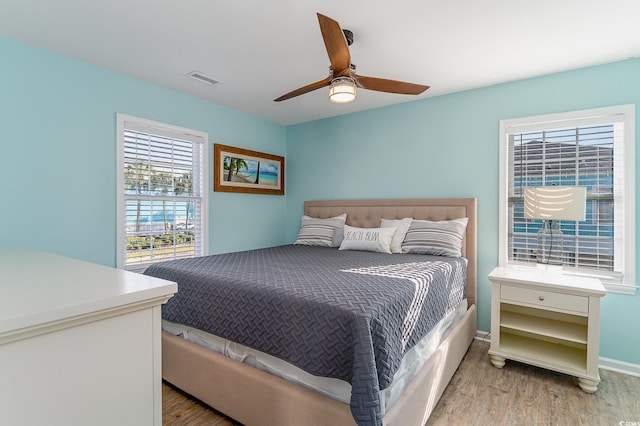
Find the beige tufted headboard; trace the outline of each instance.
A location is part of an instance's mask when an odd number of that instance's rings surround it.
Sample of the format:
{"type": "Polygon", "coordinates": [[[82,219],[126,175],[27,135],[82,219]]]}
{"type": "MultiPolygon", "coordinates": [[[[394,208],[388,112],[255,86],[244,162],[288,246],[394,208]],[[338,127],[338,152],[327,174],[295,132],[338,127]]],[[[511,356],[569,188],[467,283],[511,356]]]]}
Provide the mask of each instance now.
{"type": "Polygon", "coordinates": [[[406,217],[423,220],[446,220],[464,217],[469,218],[465,237],[462,248],[462,256],[468,260],[467,279],[467,296],[469,305],[475,304],[477,296],[476,290],[477,276],[477,202],[475,198],[427,198],[423,199],[385,199],[353,200],[322,200],[304,201],[304,214],[312,217],[323,218],[328,218],[347,212],[347,224],[356,227],[379,227],[382,219],[400,219],[406,217]]]}

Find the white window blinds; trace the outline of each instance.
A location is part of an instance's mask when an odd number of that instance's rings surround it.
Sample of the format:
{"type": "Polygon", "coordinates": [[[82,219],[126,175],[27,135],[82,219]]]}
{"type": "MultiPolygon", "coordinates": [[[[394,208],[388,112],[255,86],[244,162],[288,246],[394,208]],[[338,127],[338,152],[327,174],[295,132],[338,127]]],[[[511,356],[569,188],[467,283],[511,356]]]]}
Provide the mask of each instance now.
{"type": "Polygon", "coordinates": [[[118,190],[120,195],[119,246],[119,266],[136,271],[143,271],[149,265],[155,262],[205,255],[206,251],[206,189],[205,159],[206,135],[194,131],[119,115],[120,163],[118,190]]]}
{"type": "Polygon", "coordinates": [[[587,187],[586,221],[560,221],[560,229],[563,234],[563,267],[575,272],[598,276],[609,283],[620,284],[635,276],[633,244],[625,241],[634,237],[627,232],[634,226],[633,203],[634,194],[625,187],[633,184],[633,170],[629,170],[629,144],[634,145],[628,133],[633,134],[633,121],[627,108],[618,109],[604,109],[501,122],[503,162],[501,171],[504,203],[506,236],[500,240],[504,248],[504,263],[534,264],[536,260],[537,234],[542,221],[524,218],[524,189],[528,187],[559,185],[587,187]]]}

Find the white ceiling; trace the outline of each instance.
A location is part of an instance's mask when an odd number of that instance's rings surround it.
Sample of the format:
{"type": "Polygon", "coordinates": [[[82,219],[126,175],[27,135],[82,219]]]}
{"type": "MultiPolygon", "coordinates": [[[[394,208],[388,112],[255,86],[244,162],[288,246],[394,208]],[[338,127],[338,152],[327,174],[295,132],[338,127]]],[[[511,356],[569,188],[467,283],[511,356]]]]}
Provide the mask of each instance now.
{"type": "Polygon", "coordinates": [[[640,56],[640,0],[415,0],[391,1],[383,0],[0,0],[0,35],[49,50],[198,97],[275,122],[287,125],[551,73],[640,56]],[[359,90],[357,102],[337,106],[328,102],[325,88],[277,104],[273,99],[296,88],[326,78],[329,64],[315,12],[327,15],[355,33],[351,56],[359,74],[429,85],[430,89],[417,97],[359,90]],[[221,82],[213,87],[192,79],[186,74],[196,70],[221,82]]]}

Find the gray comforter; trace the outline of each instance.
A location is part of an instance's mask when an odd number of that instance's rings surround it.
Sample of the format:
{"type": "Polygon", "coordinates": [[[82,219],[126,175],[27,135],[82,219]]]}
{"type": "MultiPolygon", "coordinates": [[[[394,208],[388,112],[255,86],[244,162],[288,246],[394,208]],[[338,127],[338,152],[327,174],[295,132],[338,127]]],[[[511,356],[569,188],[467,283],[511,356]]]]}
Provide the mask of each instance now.
{"type": "Polygon", "coordinates": [[[161,263],[149,267],[145,274],[178,282],[178,292],[163,308],[163,319],[194,327],[259,350],[285,360],[314,375],[336,378],[350,382],[352,386],[350,406],[354,418],[359,425],[380,425],[382,421],[379,391],[389,386],[404,354],[465,297],[466,260],[422,255],[400,254],[393,255],[359,251],[339,251],[333,248],[288,245],[270,248],[161,263]]]}

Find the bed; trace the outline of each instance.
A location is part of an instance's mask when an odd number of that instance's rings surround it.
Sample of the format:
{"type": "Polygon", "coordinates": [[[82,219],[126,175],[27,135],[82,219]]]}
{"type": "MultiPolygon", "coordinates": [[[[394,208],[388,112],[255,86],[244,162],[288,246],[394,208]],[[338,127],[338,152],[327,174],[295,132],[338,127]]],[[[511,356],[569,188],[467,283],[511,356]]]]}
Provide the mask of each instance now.
{"type": "MultiPolygon", "coordinates": [[[[472,341],[476,327],[476,200],[472,198],[439,198],[435,199],[332,200],[304,202],[304,214],[309,217],[327,219],[346,214],[346,225],[358,228],[379,228],[382,219],[400,219],[410,217],[417,220],[450,221],[467,218],[460,251],[465,263],[464,296],[456,309],[457,322],[449,328],[416,373],[403,384],[393,403],[386,408],[378,399],[383,399],[383,388],[390,384],[384,381],[395,374],[395,366],[384,374],[385,362],[379,362],[381,352],[374,339],[372,353],[374,365],[350,365],[351,371],[343,372],[326,367],[329,379],[346,378],[352,382],[351,401],[345,401],[298,383],[293,383],[245,362],[240,362],[209,349],[206,345],[185,339],[178,331],[163,331],[163,376],[165,380],[245,425],[351,425],[358,424],[421,425],[425,423],[472,341]],[[359,371],[375,368],[376,377],[364,374],[362,380],[359,371]],[[369,390],[367,380],[376,382],[369,390]]],[[[296,257],[300,251],[321,260],[321,248],[305,248],[299,251],[287,246],[273,249],[296,257]]],[[[177,267],[172,274],[162,276],[178,282],[178,291],[201,291],[201,287],[181,287],[181,273],[177,267]]],[[[295,345],[287,341],[281,350],[299,367],[295,345]]],[[[180,312],[191,309],[191,305],[174,306],[166,311],[171,320],[180,319],[180,312]]],[[[322,314],[305,327],[325,329],[331,324],[322,322],[330,314],[322,314]]],[[[332,258],[327,264],[337,263],[348,252],[340,253],[335,248],[323,250],[332,258]]],[[[360,269],[351,269],[340,266],[339,271],[350,278],[362,275],[360,269]]],[[[413,261],[416,255],[383,255],[406,262],[413,261]]],[[[367,272],[365,278],[373,289],[380,278],[367,272]]],[[[355,257],[363,257],[365,262],[380,262],[377,258],[354,251],[355,257]]],[[[261,258],[273,251],[252,251],[248,256],[261,258]]],[[[294,322],[286,316],[275,328],[283,328],[294,322]]],[[[205,276],[202,270],[197,270],[185,283],[205,276]]],[[[460,264],[441,258],[448,271],[460,264]]],[[[353,351],[367,350],[367,345],[358,342],[353,351]]],[[[407,337],[402,346],[412,347],[416,342],[407,337]]],[[[272,310],[267,318],[279,317],[282,311],[272,310]]],[[[277,292],[288,292],[286,284],[278,284],[277,292]]],[[[253,300],[250,292],[239,295],[242,300],[253,300]]],[[[385,340],[389,330],[383,328],[378,334],[385,340]]],[[[192,299],[196,306],[202,295],[198,293],[192,299]]],[[[230,303],[221,303],[216,309],[225,310],[230,303]]],[[[341,327],[337,326],[329,335],[340,334],[341,327]]],[[[335,346],[345,339],[340,338],[328,343],[335,346]]],[[[329,275],[326,282],[335,283],[337,278],[329,275]]],[[[285,338],[297,331],[293,328],[285,333],[285,338]]],[[[313,372],[313,366],[302,365],[303,369],[313,372]]],[[[233,321],[233,315],[226,312],[224,317],[233,321]]],[[[443,312],[443,317],[454,316],[452,312],[443,312]]],[[[305,343],[313,345],[313,338],[309,337],[305,343]]],[[[252,340],[260,341],[260,336],[251,336],[252,340]]],[[[307,264],[324,263],[319,260],[307,264]]],[[[338,347],[334,353],[341,354],[338,347]]]]}

